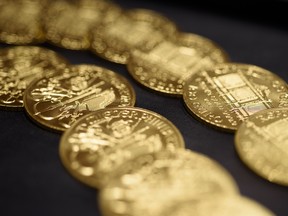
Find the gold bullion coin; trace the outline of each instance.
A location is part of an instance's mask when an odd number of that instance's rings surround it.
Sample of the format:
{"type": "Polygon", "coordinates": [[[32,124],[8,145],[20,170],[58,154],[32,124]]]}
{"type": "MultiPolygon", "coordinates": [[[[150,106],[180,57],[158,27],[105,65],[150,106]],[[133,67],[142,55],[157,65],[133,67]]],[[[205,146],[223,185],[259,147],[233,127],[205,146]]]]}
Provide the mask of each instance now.
{"type": "Polygon", "coordinates": [[[288,153],[288,133],[287,129],[288,121],[288,108],[271,108],[273,109],[264,110],[251,116],[242,123],[236,132],[235,139],[235,147],[239,156],[246,165],[259,175],[269,181],[283,185],[288,186],[288,161],[287,157],[288,153]]]}
{"type": "Polygon", "coordinates": [[[193,116],[214,127],[223,130],[233,132],[238,128],[239,124],[253,114],[259,111],[279,107],[288,107],[288,91],[286,82],[276,75],[269,71],[254,65],[231,63],[224,63],[209,69],[200,71],[191,76],[184,85],[184,91],[183,98],[186,106],[193,116]]]}
{"type": "Polygon", "coordinates": [[[177,149],[174,151],[163,151],[142,155],[127,162],[117,169],[112,178],[100,192],[99,202],[101,211],[104,216],[110,216],[131,215],[136,216],[141,215],[152,216],[159,215],[165,209],[174,203],[198,199],[198,197],[211,196],[218,194],[224,196],[239,194],[238,188],[234,180],[228,172],[217,162],[204,155],[189,150],[177,149]]]}
{"type": "Polygon", "coordinates": [[[157,13],[157,12],[145,9],[132,9],[124,12],[117,20],[106,25],[102,25],[92,31],[92,37],[91,50],[96,54],[110,61],[123,64],[126,64],[130,55],[130,50],[136,48],[141,50],[144,49],[150,49],[165,39],[163,38],[168,38],[173,37],[177,29],[175,24],[161,14],[157,13]]]}
{"type": "Polygon", "coordinates": [[[221,196],[215,197],[211,197],[201,200],[196,198],[195,200],[189,200],[179,203],[175,203],[170,206],[158,216],[189,216],[193,215],[200,216],[277,216],[267,208],[256,201],[247,197],[241,196],[221,196]]]}
{"type": "Polygon", "coordinates": [[[22,0],[2,0],[0,3],[0,41],[8,44],[23,45],[43,42],[45,41],[45,37],[41,22],[41,17],[45,3],[44,1],[22,0]]]}
{"type": "Polygon", "coordinates": [[[184,148],[184,142],[181,134],[177,128],[169,120],[154,112],[139,108],[130,107],[128,108],[110,108],[100,110],[89,114],[80,119],[67,130],[63,135],[60,142],[60,153],[61,159],[64,165],[71,174],[82,182],[90,186],[97,188],[102,188],[110,178],[111,174],[115,172],[124,162],[143,154],[153,153],[168,149],[172,151],[179,148],[184,148]]]}
{"type": "Polygon", "coordinates": [[[110,22],[116,19],[121,13],[121,8],[117,5],[109,1],[99,0],[92,0],[68,1],[55,1],[49,5],[49,7],[44,19],[44,26],[47,40],[53,44],[67,49],[78,50],[88,49],[90,46],[90,39],[91,41],[90,32],[93,29],[97,29],[102,22],[105,26],[109,22],[110,22]]]}
{"type": "Polygon", "coordinates": [[[228,56],[224,50],[220,46],[208,39],[201,36],[189,33],[181,33],[173,40],[162,40],[160,43],[156,44],[145,50],[135,49],[131,52],[131,56],[127,64],[128,70],[134,79],[144,86],[155,91],[174,96],[183,96],[183,86],[188,77],[203,69],[207,68],[219,63],[223,63],[228,61],[228,56]]]}
{"type": "Polygon", "coordinates": [[[48,78],[43,78],[35,80],[27,89],[24,95],[24,103],[25,109],[31,118],[41,125],[45,126],[53,130],[60,131],[64,131],[68,128],[78,119],[84,115],[97,110],[110,107],[119,107],[134,106],[136,98],[134,90],[130,83],[122,76],[114,72],[104,68],[93,65],[76,65],[65,69],[62,74],[58,74],[48,78]]]}
{"type": "Polygon", "coordinates": [[[58,72],[59,69],[64,68],[68,64],[66,60],[55,52],[51,50],[44,48],[33,46],[18,46],[14,47],[11,47],[0,49],[0,108],[23,108],[23,96],[24,92],[27,87],[34,79],[39,78],[44,76],[49,77],[58,72]]]}

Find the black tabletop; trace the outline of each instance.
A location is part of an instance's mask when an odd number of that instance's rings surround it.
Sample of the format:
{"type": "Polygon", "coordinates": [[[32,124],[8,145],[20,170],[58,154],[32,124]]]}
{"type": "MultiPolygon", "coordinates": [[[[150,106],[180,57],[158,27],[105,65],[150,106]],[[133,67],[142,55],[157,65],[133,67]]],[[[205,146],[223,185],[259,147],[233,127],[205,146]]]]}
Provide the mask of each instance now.
{"type": "MultiPolygon", "coordinates": [[[[89,216],[101,215],[98,207],[97,198],[98,191],[83,184],[72,177],[61,164],[58,152],[59,142],[61,135],[41,128],[29,119],[24,111],[8,111],[0,110],[0,215],[7,216],[22,215],[39,216],[62,215],[77,216],[82,215],[89,216]]],[[[244,1],[239,5],[240,11],[236,12],[237,2],[228,4],[228,9],[223,9],[223,4],[206,4],[197,2],[189,5],[181,1],[169,4],[164,1],[140,1],[116,0],[114,1],[124,8],[142,8],[151,9],[163,14],[176,23],[181,31],[199,34],[216,42],[229,54],[232,61],[237,62],[257,65],[273,72],[288,82],[288,61],[287,57],[288,43],[288,31],[285,22],[285,15],[281,12],[288,7],[284,2],[276,1],[266,1],[271,7],[264,11],[250,1],[244,1]],[[277,13],[272,20],[272,11],[277,13]]],[[[240,189],[241,194],[255,200],[265,206],[277,215],[282,216],[288,216],[288,188],[283,186],[271,183],[255,174],[243,164],[237,155],[234,145],[234,134],[222,132],[208,126],[194,119],[185,108],[182,98],[175,98],[161,95],[142,87],[132,79],[125,66],[107,61],[98,57],[87,51],[73,51],[60,48],[47,44],[40,45],[64,55],[72,64],[94,64],[111,69],[127,78],[134,87],[137,97],[136,106],[154,111],[164,116],[178,127],[184,138],[187,148],[206,155],[220,163],[235,179],[240,189]]],[[[1,47],[8,46],[1,43],[1,47]]]]}

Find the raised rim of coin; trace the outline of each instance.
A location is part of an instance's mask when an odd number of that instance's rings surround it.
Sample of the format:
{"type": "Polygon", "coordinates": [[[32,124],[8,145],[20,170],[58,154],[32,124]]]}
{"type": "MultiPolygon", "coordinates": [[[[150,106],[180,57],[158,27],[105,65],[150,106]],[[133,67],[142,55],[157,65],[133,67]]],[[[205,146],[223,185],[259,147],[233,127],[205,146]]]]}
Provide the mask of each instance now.
{"type": "Polygon", "coordinates": [[[126,10],[116,21],[108,24],[102,25],[95,29],[92,33],[91,51],[97,55],[107,60],[121,64],[126,64],[130,56],[130,51],[135,48],[140,49],[146,49],[165,38],[172,38],[177,31],[176,24],[158,12],[147,9],[134,8],[134,9],[126,10]]]}
{"type": "Polygon", "coordinates": [[[184,91],[183,98],[185,106],[190,113],[196,118],[210,126],[223,131],[230,132],[235,132],[240,124],[248,117],[257,112],[265,109],[288,106],[287,99],[288,87],[286,82],[277,75],[269,71],[258,66],[232,62],[234,63],[227,63],[219,64],[212,68],[200,71],[189,78],[184,85],[184,91]]]}
{"type": "Polygon", "coordinates": [[[185,147],[184,140],[180,132],[173,123],[161,115],[152,111],[146,109],[135,107],[127,107],[125,108],[108,108],[96,111],[84,116],[72,125],[61,137],[59,149],[61,161],[65,167],[75,178],[88,185],[95,188],[101,188],[109,181],[110,177],[124,162],[129,160],[142,154],[152,153],[164,150],[172,150],[185,147]]]}
{"type": "Polygon", "coordinates": [[[122,12],[122,9],[118,5],[111,1],[99,0],[86,0],[84,1],[55,1],[51,4],[49,6],[47,10],[47,14],[44,18],[44,27],[46,35],[47,41],[54,45],[68,49],[75,50],[86,50],[90,48],[91,42],[91,37],[90,32],[93,29],[97,29],[101,24],[105,25],[110,22],[115,20],[122,12]]]}
{"type": "Polygon", "coordinates": [[[174,151],[162,151],[152,154],[142,155],[123,164],[115,173],[108,184],[100,191],[99,198],[100,206],[102,214],[106,216],[127,215],[159,215],[162,210],[167,208],[171,204],[183,201],[199,199],[199,196],[204,197],[209,197],[216,194],[229,195],[234,195],[239,194],[239,189],[234,179],[225,168],[216,161],[203,154],[192,151],[188,149],[177,149],[174,151]]]}
{"type": "Polygon", "coordinates": [[[21,45],[41,43],[45,41],[45,35],[41,24],[41,20],[40,15],[44,9],[44,2],[40,2],[34,1],[35,2],[21,1],[16,2],[12,1],[4,1],[0,7],[0,41],[4,42],[8,44],[21,45]]]}
{"type": "Polygon", "coordinates": [[[93,65],[80,64],[82,65],[74,65],[67,68],[60,73],[48,78],[44,78],[38,79],[31,83],[26,90],[24,96],[24,106],[27,113],[35,122],[52,130],[62,132],[68,128],[78,119],[82,116],[91,112],[108,107],[119,107],[134,106],[136,99],[134,88],[125,77],[109,69],[93,65]]]}
{"type": "Polygon", "coordinates": [[[235,148],[240,158],[250,169],[263,178],[271,182],[286,186],[288,186],[288,163],[287,156],[288,152],[287,148],[288,140],[287,130],[288,120],[288,108],[273,108],[261,111],[251,116],[241,124],[236,132],[234,144],[235,144],[235,148]]]}
{"type": "Polygon", "coordinates": [[[170,96],[174,96],[181,97],[183,94],[183,87],[186,80],[192,75],[205,68],[229,61],[228,54],[217,44],[211,40],[202,36],[190,33],[181,32],[174,38],[170,40],[164,40],[154,46],[144,50],[134,49],[131,52],[129,60],[127,64],[127,68],[130,74],[137,82],[151,90],[170,96]]]}

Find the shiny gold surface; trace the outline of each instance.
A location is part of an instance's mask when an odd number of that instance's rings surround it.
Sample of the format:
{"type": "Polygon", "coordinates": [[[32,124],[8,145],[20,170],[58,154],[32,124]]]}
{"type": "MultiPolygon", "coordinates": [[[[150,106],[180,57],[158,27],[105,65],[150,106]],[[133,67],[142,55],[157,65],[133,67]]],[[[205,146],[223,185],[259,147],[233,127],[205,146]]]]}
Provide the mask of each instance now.
{"type": "Polygon", "coordinates": [[[35,79],[41,77],[49,77],[56,73],[60,69],[66,67],[67,61],[59,55],[53,51],[44,48],[33,46],[19,46],[6,48],[0,50],[0,107],[5,108],[23,108],[23,97],[24,91],[31,82],[35,79]]]}
{"type": "Polygon", "coordinates": [[[287,157],[288,153],[288,132],[287,128],[288,122],[288,108],[273,108],[275,109],[264,110],[255,114],[242,123],[236,133],[235,140],[235,147],[240,157],[245,164],[258,174],[269,181],[288,186],[288,161],[287,157]]]}
{"type": "Polygon", "coordinates": [[[71,126],[71,124],[84,115],[94,111],[108,107],[120,107],[133,106],[135,103],[135,94],[134,90],[128,81],[120,75],[107,69],[92,65],[76,65],[66,69],[62,74],[53,76],[49,78],[44,78],[34,81],[27,89],[24,96],[24,102],[25,108],[30,117],[42,125],[58,131],[63,131],[71,126]]]}
{"type": "Polygon", "coordinates": [[[0,5],[0,41],[9,44],[22,45],[36,43],[44,42],[45,37],[41,23],[41,17],[43,10],[46,1],[20,0],[1,0],[0,5]]]}
{"type": "Polygon", "coordinates": [[[161,214],[158,216],[193,216],[191,215],[200,216],[276,216],[271,211],[259,203],[253,200],[243,196],[219,196],[213,197],[213,196],[206,199],[201,200],[201,198],[196,199],[192,200],[188,200],[185,202],[175,203],[168,208],[161,214]]]}
{"type": "Polygon", "coordinates": [[[142,9],[133,9],[127,11],[114,22],[101,26],[93,31],[91,50],[98,55],[106,59],[117,63],[126,64],[130,55],[130,50],[136,48],[141,50],[150,49],[162,41],[166,38],[173,37],[176,31],[176,27],[174,23],[165,17],[158,13],[153,11],[142,9]]]}
{"type": "Polygon", "coordinates": [[[223,196],[237,194],[238,190],[237,186],[234,180],[226,170],[216,162],[208,157],[189,150],[177,150],[173,152],[163,151],[152,154],[143,155],[123,164],[115,173],[112,179],[100,193],[100,206],[103,216],[110,216],[131,215],[136,216],[140,215],[153,216],[158,215],[174,203],[198,199],[202,197],[217,195],[223,196]]]}
{"type": "Polygon", "coordinates": [[[183,98],[188,109],[195,117],[216,128],[232,132],[236,130],[240,123],[256,112],[270,108],[283,107],[288,107],[288,92],[286,82],[276,75],[271,72],[259,67],[252,65],[232,63],[227,63],[225,64],[221,64],[211,69],[201,71],[193,75],[185,84],[183,98]]]}
{"type": "Polygon", "coordinates": [[[182,96],[183,92],[183,86],[188,77],[198,72],[199,71],[212,66],[216,64],[228,61],[227,54],[217,45],[208,39],[201,36],[189,33],[180,33],[174,41],[163,40],[161,43],[156,44],[144,50],[134,49],[131,53],[131,57],[127,64],[128,70],[135,80],[146,87],[147,87],[158,92],[168,94],[174,96],[182,96]]]}
{"type": "Polygon", "coordinates": [[[148,110],[130,107],[131,108],[117,108],[103,109],[92,113],[82,118],[63,134],[60,143],[60,154],[62,162],[71,174],[84,183],[96,188],[102,188],[107,182],[112,174],[125,162],[140,155],[162,151],[164,149],[173,150],[179,148],[184,148],[184,142],[182,136],[178,130],[169,120],[158,114],[148,110]]]}
{"type": "Polygon", "coordinates": [[[99,0],[91,0],[67,1],[62,1],[55,1],[49,5],[48,11],[44,18],[44,23],[46,35],[47,40],[55,45],[68,49],[77,50],[88,49],[90,46],[90,31],[96,28],[97,30],[99,24],[106,24],[112,21],[122,13],[120,7],[114,4],[109,1],[99,0]]]}

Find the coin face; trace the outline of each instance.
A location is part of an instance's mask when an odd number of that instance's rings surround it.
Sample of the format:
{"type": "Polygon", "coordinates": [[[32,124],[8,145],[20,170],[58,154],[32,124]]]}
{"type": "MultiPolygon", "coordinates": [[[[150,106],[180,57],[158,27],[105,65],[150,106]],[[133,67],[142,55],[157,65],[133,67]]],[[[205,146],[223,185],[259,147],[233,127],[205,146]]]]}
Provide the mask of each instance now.
{"type": "Polygon", "coordinates": [[[100,208],[104,216],[135,215],[158,215],[174,203],[197,199],[201,196],[211,196],[218,194],[224,196],[238,193],[238,189],[234,180],[224,168],[216,162],[204,155],[188,150],[182,150],[180,149],[173,152],[163,151],[157,153],[142,155],[122,165],[114,175],[112,179],[100,192],[100,208]]]}
{"type": "Polygon", "coordinates": [[[162,41],[166,38],[174,37],[174,35],[177,29],[174,23],[163,16],[153,11],[142,9],[133,9],[127,11],[114,22],[108,23],[110,24],[100,26],[93,31],[91,50],[98,55],[110,61],[123,64],[126,64],[130,55],[130,51],[135,48],[142,50],[143,49],[149,49],[162,41]]]}
{"type": "Polygon", "coordinates": [[[147,88],[163,93],[174,96],[182,96],[183,92],[183,86],[188,77],[203,69],[208,68],[216,64],[228,61],[227,54],[217,45],[208,39],[198,35],[187,33],[180,33],[174,41],[163,40],[159,43],[145,50],[135,49],[131,52],[131,57],[127,64],[128,70],[134,79],[147,88]]]}
{"type": "Polygon", "coordinates": [[[19,46],[6,48],[0,50],[0,107],[9,109],[18,108],[18,109],[23,107],[23,95],[25,90],[30,83],[35,79],[41,77],[49,77],[58,72],[59,69],[66,67],[67,61],[62,57],[53,51],[44,48],[33,46],[19,46]]]}
{"type": "Polygon", "coordinates": [[[80,1],[55,1],[51,4],[49,6],[47,14],[44,19],[44,26],[47,40],[53,44],[68,49],[77,50],[88,49],[90,46],[90,30],[97,28],[100,23],[106,24],[112,21],[120,15],[121,11],[120,7],[108,1],[100,0],[82,0],[80,1]]]}
{"type": "Polygon", "coordinates": [[[0,4],[0,41],[9,44],[13,44],[22,45],[39,43],[45,41],[45,37],[43,29],[41,23],[41,15],[43,11],[44,1],[31,1],[27,0],[23,1],[9,0],[2,0],[0,4]]]}
{"type": "Polygon", "coordinates": [[[233,132],[238,128],[239,124],[253,114],[259,111],[279,107],[288,107],[288,99],[287,95],[288,91],[286,82],[276,75],[262,68],[252,65],[232,63],[225,63],[207,70],[203,70],[191,76],[184,86],[184,92],[183,96],[185,104],[190,112],[196,117],[209,125],[222,130],[233,132]]]}
{"type": "Polygon", "coordinates": [[[130,108],[117,108],[103,109],[85,116],[70,127],[63,135],[60,142],[60,153],[61,159],[64,165],[71,174],[82,182],[96,188],[102,188],[107,182],[118,167],[125,162],[140,155],[144,154],[157,152],[166,149],[173,150],[179,148],[184,148],[184,142],[182,136],[179,131],[169,120],[158,114],[145,109],[129,107],[130,108]]]}
{"type": "Polygon", "coordinates": [[[288,135],[287,131],[288,117],[288,108],[274,108],[272,109],[264,110],[255,114],[242,123],[236,133],[235,138],[235,147],[239,156],[246,165],[259,175],[269,181],[283,185],[288,186],[288,162],[287,158],[288,150],[288,135]]]}
{"type": "Polygon", "coordinates": [[[276,215],[264,206],[257,202],[247,197],[241,196],[222,196],[212,197],[214,196],[207,198],[203,199],[189,200],[182,202],[173,204],[162,213],[161,216],[186,216],[190,215],[205,216],[248,216],[274,216],[276,215]]]}
{"type": "Polygon", "coordinates": [[[92,65],[78,65],[66,69],[62,74],[58,74],[49,78],[42,78],[34,81],[27,89],[24,98],[25,109],[32,119],[44,126],[57,131],[63,131],[70,127],[75,121],[84,115],[94,111],[108,107],[120,107],[133,106],[135,103],[135,94],[134,90],[128,81],[123,77],[107,69],[92,65]]]}

